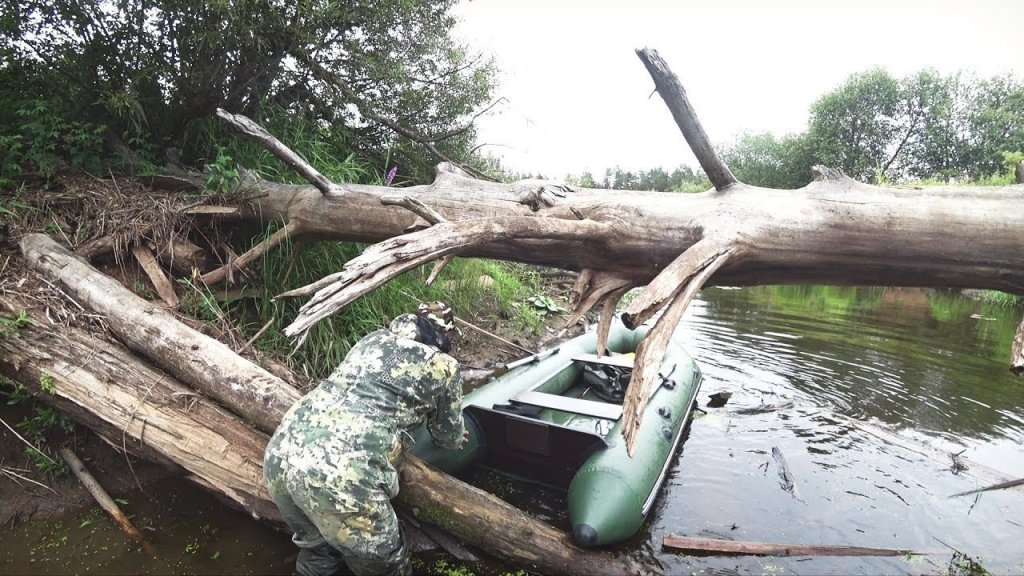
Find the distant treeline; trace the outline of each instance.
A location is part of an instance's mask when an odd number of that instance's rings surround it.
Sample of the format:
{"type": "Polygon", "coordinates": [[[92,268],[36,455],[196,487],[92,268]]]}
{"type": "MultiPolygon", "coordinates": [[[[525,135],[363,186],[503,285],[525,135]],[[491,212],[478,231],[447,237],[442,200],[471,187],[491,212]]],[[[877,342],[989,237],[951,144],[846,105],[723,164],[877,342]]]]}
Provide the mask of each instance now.
{"type": "MultiPolygon", "coordinates": [[[[778,137],[769,133],[744,133],[730,143],[719,146],[721,155],[738,179],[748,184],[778,188],[799,188],[811,181],[811,167],[819,164],[840,169],[857,180],[876,183],[907,180],[947,181],[952,179],[994,184],[1010,184],[1014,165],[1024,159],[1024,83],[1011,75],[980,79],[963,72],[946,76],[929,69],[898,79],[880,68],[852,75],[843,85],[821,97],[811,107],[807,131],[778,137]]],[[[702,171],[681,165],[670,173],[661,168],[633,172],[614,167],[597,176],[587,172],[567,178],[583,187],[667,191],[698,191],[711,187],[702,171]]]]}

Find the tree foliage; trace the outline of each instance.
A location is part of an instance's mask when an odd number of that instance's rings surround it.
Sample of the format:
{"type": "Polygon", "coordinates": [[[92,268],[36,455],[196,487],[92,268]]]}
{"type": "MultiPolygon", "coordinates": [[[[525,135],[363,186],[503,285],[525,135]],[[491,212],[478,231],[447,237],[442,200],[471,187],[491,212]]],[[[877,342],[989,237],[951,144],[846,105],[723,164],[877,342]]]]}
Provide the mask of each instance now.
{"type": "Polygon", "coordinates": [[[740,181],[758,186],[786,189],[800,188],[811,181],[811,168],[814,163],[814,156],[807,134],[788,135],[780,138],[770,133],[753,134],[744,132],[733,144],[724,147],[722,154],[723,159],[740,181]]]}
{"type": "Polygon", "coordinates": [[[898,79],[880,68],[851,76],[845,84],[820,98],[812,107],[808,133],[817,162],[840,168],[855,178],[867,181],[876,181],[906,178],[985,178],[1004,171],[1004,154],[1024,150],[1024,84],[1010,75],[980,80],[963,73],[944,76],[933,70],[925,70],[898,79]]]}
{"type": "Polygon", "coordinates": [[[584,172],[578,177],[570,175],[566,181],[586,188],[653,191],[666,192],[690,192],[707,190],[712,186],[705,175],[701,172],[696,172],[688,166],[681,165],[669,172],[660,167],[647,170],[625,170],[618,166],[605,170],[603,175],[599,181],[591,172],[584,172]]]}
{"type": "Polygon", "coordinates": [[[452,154],[465,154],[473,142],[473,129],[459,130],[490,98],[494,70],[491,61],[473,55],[450,36],[455,21],[450,12],[455,0],[351,0],[344,2],[283,2],[279,0],[223,0],[212,2],[161,0],[155,2],[80,0],[35,1],[2,0],[4,17],[0,21],[0,52],[5,80],[33,86],[32,93],[68,102],[72,118],[111,128],[112,135],[124,140],[185,147],[186,155],[208,153],[190,148],[196,122],[210,117],[218,107],[253,116],[266,106],[351,131],[353,146],[364,151],[379,151],[394,145],[400,161],[419,160],[409,147],[398,146],[393,133],[358,109],[406,127],[452,154]]]}
{"type": "MultiPolygon", "coordinates": [[[[747,184],[791,190],[805,185],[812,179],[811,168],[817,164],[838,168],[857,179],[869,182],[906,179],[962,179],[1002,181],[1024,148],[1024,83],[1010,75],[980,80],[962,72],[946,76],[926,69],[899,79],[881,68],[851,75],[841,86],[819,98],[811,107],[807,131],[780,137],[769,133],[743,133],[730,143],[720,146],[721,155],[736,177],[747,184]]],[[[602,180],[588,172],[568,179],[586,187],[625,189],[629,190],[696,191],[708,188],[707,180],[682,165],[670,174],[659,168],[643,171],[625,171],[618,167],[606,170],[602,180]]]]}

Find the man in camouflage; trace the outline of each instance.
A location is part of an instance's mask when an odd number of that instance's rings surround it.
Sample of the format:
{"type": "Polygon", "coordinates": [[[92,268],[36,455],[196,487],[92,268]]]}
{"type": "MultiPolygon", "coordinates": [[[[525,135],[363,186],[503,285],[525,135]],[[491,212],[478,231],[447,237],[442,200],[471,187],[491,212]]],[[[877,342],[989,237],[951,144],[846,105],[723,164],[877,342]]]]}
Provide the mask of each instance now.
{"type": "Polygon", "coordinates": [[[402,450],[402,437],[424,423],[436,445],[449,449],[461,448],[465,433],[461,410],[461,381],[456,360],[446,353],[450,351],[454,316],[444,303],[421,304],[416,314],[399,315],[386,330],[378,330],[361,339],[328,378],[289,409],[268,445],[263,468],[268,491],[294,533],[293,540],[300,549],[295,571],[301,575],[332,574],[345,563],[356,576],[411,574],[410,558],[390,501],[400,490],[395,466],[402,450]]]}

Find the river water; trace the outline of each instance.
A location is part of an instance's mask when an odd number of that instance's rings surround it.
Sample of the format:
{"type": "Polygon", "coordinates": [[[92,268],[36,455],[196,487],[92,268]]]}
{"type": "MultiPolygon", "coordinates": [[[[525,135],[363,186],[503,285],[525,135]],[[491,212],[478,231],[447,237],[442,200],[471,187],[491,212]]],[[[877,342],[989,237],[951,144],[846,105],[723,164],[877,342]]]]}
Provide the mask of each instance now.
{"type": "Polygon", "coordinates": [[[739,290],[706,289],[683,321],[682,342],[703,368],[702,406],[710,393],[733,392],[728,404],[695,419],[654,515],[644,543],[672,574],[709,570],[745,573],[838,574],[914,574],[943,572],[952,556],[949,546],[972,557],[996,573],[1024,573],[1024,493],[1007,491],[949,499],[949,495],[979,487],[979,480],[953,472],[953,462],[932,460],[866,430],[880,429],[943,450],[955,452],[1016,478],[1024,477],[1024,384],[1008,371],[1009,350],[1021,312],[941,292],[873,288],[763,287],[739,290]],[[912,558],[824,558],[686,557],[663,552],[659,544],[665,533],[787,543],[852,545],[934,551],[938,554],[912,558]],[[783,490],[772,448],[782,453],[792,474],[796,494],[783,490]],[[743,409],[789,403],[793,408],[745,416],[743,409]]]}
{"type": "MultiPolygon", "coordinates": [[[[698,360],[705,377],[698,403],[706,414],[696,414],[644,531],[616,550],[647,566],[661,565],[668,574],[944,574],[956,549],[997,573],[1024,573],[1024,491],[997,491],[951,499],[949,495],[983,486],[983,482],[956,468],[951,457],[928,458],[904,445],[961,453],[976,467],[988,466],[1016,479],[1024,476],[1024,383],[1012,377],[1006,366],[1020,311],[943,292],[873,288],[762,287],[742,289],[709,288],[694,301],[681,326],[680,343],[698,360]],[[662,537],[667,534],[797,544],[848,545],[909,549],[933,554],[910,557],[793,557],[687,556],[661,548],[662,537]],[[732,393],[724,407],[707,407],[709,394],[732,393]],[[788,466],[792,489],[780,478],[779,454],[788,466]]],[[[136,496],[125,507],[139,525],[157,527],[150,537],[161,557],[151,561],[132,551],[106,519],[87,509],[64,518],[1,530],[0,573],[78,573],[269,574],[287,572],[295,554],[287,537],[226,509],[182,480],[159,487],[161,499],[136,496]]],[[[476,471],[469,478],[556,525],[567,524],[561,494],[476,471]]],[[[473,571],[493,574],[495,566],[468,566],[473,571]]]]}

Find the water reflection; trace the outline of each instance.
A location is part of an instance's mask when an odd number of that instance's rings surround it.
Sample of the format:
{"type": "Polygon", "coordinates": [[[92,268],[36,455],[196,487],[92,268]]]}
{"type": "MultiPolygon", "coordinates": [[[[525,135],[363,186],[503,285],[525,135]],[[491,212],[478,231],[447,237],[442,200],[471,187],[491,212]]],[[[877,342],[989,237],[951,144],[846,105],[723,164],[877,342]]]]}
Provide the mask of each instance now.
{"type": "Polygon", "coordinates": [[[734,393],[729,404],[695,420],[642,547],[657,549],[664,533],[719,535],[735,539],[802,543],[877,546],[935,551],[942,554],[912,560],[876,558],[765,559],[726,557],[689,558],[658,551],[670,573],[710,570],[749,573],[934,573],[944,569],[950,555],[944,543],[984,560],[989,570],[1017,573],[1024,571],[1022,493],[987,493],[976,502],[972,498],[947,499],[948,494],[977,487],[977,481],[855,428],[848,419],[867,421],[940,448],[966,451],[965,456],[1016,477],[1024,476],[1024,388],[1005,367],[1020,312],[936,291],[806,287],[762,287],[741,290],[707,289],[691,307],[680,334],[684,345],[699,361],[706,377],[701,397],[723,390],[734,393]],[[799,500],[780,487],[771,449],[783,452],[801,496],[799,500]],[[746,410],[790,400],[793,408],[747,415],[746,410]]]}

